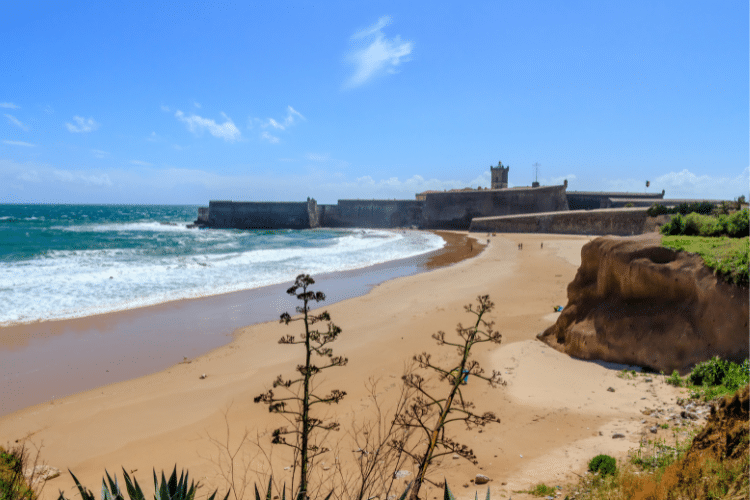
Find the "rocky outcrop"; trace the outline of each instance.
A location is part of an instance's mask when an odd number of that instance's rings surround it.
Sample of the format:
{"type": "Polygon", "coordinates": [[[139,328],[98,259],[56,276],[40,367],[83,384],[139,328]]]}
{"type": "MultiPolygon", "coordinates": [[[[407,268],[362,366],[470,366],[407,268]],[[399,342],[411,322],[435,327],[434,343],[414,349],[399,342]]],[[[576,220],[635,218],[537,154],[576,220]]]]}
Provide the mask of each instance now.
{"type": "Polygon", "coordinates": [[[733,395],[726,397],[711,408],[711,413],[706,425],[698,435],[696,435],[686,455],[686,461],[696,460],[702,455],[707,454],[717,460],[724,460],[725,458],[736,459],[746,455],[750,447],[748,439],[748,421],[750,417],[750,387],[746,386],[733,395]]]}
{"type": "Polygon", "coordinates": [[[568,286],[568,303],[555,324],[537,337],[541,340],[560,351],[579,358],[637,365],[668,373],[677,370],[684,375],[697,363],[717,355],[737,362],[747,357],[750,346],[748,336],[749,290],[719,280],[699,256],[662,247],[657,233],[631,237],[605,236],[596,239],[582,247],[582,262],[575,278],[568,286]]]}

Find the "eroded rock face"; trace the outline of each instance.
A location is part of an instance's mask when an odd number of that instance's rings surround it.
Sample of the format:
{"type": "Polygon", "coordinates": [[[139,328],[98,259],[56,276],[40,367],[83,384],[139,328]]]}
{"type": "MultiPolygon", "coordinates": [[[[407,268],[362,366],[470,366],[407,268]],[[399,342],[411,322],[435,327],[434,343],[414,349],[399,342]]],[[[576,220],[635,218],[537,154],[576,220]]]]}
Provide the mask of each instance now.
{"type": "Polygon", "coordinates": [[[667,373],[677,370],[684,375],[697,363],[716,355],[738,362],[747,357],[750,346],[748,331],[749,298],[748,289],[725,283],[716,277],[697,255],[672,250],[660,246],[660,235],[652,233],[633,237],[602,236],[582,247],[582,262],[575,278],[568,286],[568,302],[555,325],[538,335],[539,339],[553,347],[572,356],[647,367],[667,373]]]}

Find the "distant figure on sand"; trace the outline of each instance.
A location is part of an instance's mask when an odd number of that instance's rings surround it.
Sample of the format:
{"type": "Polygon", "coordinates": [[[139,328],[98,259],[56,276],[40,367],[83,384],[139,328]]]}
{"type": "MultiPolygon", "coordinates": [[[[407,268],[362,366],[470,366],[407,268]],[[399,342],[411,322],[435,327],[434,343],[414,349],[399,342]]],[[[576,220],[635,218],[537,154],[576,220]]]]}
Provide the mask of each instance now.
{"type": "Polygon", "coordinates": [[[543,249],[543,242],[541,242],[541,249],[543,249]]]}

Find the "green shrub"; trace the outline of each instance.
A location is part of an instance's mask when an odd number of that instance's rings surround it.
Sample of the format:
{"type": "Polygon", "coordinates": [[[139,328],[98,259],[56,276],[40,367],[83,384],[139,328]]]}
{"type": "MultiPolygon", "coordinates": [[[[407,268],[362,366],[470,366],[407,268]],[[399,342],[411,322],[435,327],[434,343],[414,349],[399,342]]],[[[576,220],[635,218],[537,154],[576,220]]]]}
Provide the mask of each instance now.
{"type": "Polygon", "coordinates": [[[688,377],[688,381],[691,385],[700,386],[723,386],[730,391],[735,391],[740,387],[748,383],[750,365],[747,359],[740,364],[724,360],[716,356],[716,357],[698,364],[693,369],[688,377]]]}
{"type": "Polygon", "coordinates": [[[729,391],[735,391],[750,382],[750,360],[746,359],[741,364],[729,363],[722,383],[729,391]]]}
{"type": "MultiPolygon", "coordinates": [[[[734,238],[748,237],[750,217],[750,212],[747,208],[729,215],[720,214],[715,216],[704,214],[700,212],[691,212],[687,214],[677,214],[667,223],[661,229],[662,234],[667,235],[723,236],[728,236],[734,238]]],[[[653,206],[649,210],[655,213],[653,206]]]]}
{"type": "Polygon", "coordinates": [[[667,214],[669,213],[669,209],[663,205],[655,203],[647,209],[647,215],[651,217],[655,217],[659,215],[667,214]]]}
{"type": "Polygon", "coordinates": [[[727,370],[728,362],[716,357],[698,364],[694,367],[687,379],[690,384],[699,386],[706,385],[712,386],[721,385],[727,370]]]}
{"type": "Polygon", "coordinates": [[[728,236],[733,237],[745,237],[749,235],[750,215],[750,211],[746,208],[727,217],[726,231],[728,236]]]}
{"type": "Polygon", "coordinates": [[[617,470],[616,461],[613,457],[601,453],[589,461],[588,470],[594,473],[599,473],[601,477],[604,477],[615,474],[617,470]]]}
{"type": "Polygon", "coordinates": [[[676,387],[681,387],[683,383],[683,382],[677,371],[678,370],[674,370],[671,376],[666,379],[666,383],[672,385],[676,387]]]}

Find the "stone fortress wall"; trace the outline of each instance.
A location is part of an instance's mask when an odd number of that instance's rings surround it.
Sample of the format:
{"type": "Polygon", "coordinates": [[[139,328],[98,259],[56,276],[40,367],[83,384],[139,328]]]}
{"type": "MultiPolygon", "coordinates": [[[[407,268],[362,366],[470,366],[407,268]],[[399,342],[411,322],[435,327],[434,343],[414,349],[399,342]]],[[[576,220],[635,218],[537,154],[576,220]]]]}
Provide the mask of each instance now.
{"type": "Polygon", "coordinates": [[[542,186],[507,188],[509,168],[498,161],[498,166],[491,166],[492,189],[470,189],[447,191],[429,191],[417,194],[415,200],[376,200],[344,199],[335,204],[319,204],[311,197],[305,202],[251,202],[211,201],[208,207],[200,207],[195,225],[204,227],[250,229],[304,229],[321,227],[338,228],[411,228],[463,230],[497,232],[555,232],[571,234],[637,234],[649,230],[644,209],[602,210],[612,207],[634,206],[645,207],[655,202],[663,202],[664,192],[654,194],[589,192],[567,192],[567,182],[559,186],[542,186]]]}

